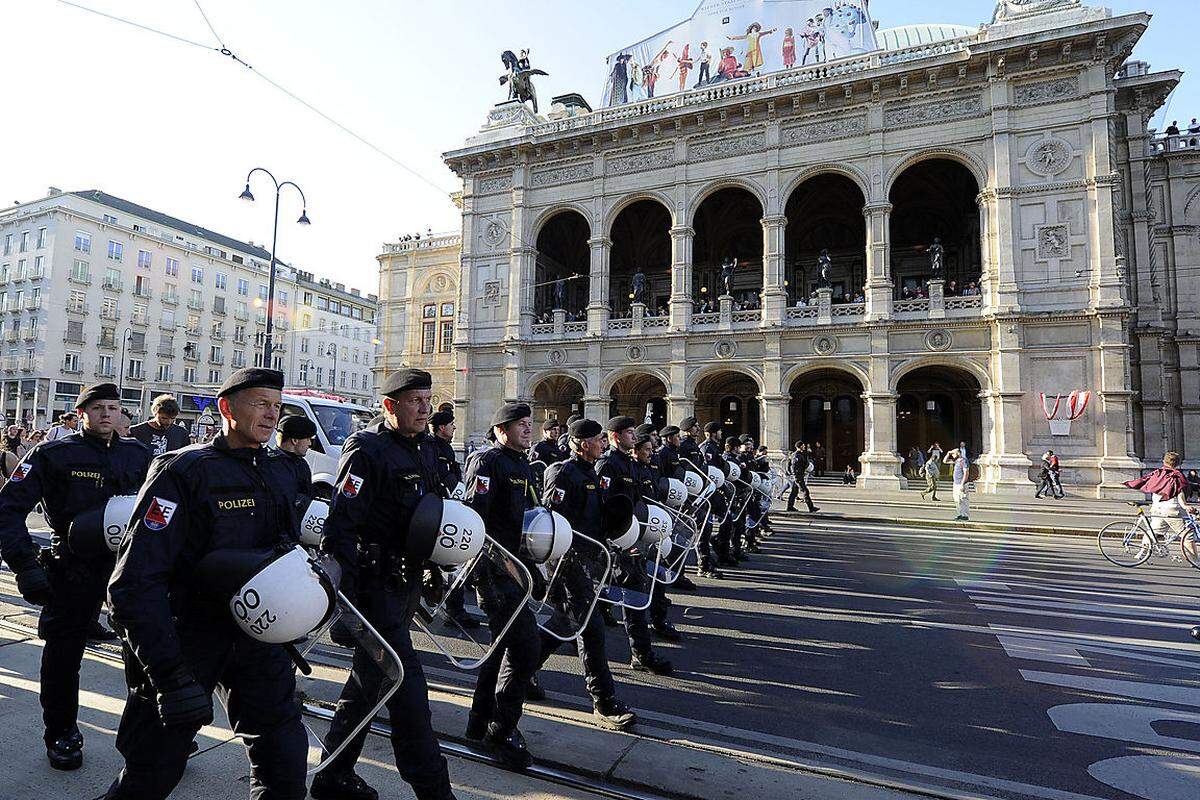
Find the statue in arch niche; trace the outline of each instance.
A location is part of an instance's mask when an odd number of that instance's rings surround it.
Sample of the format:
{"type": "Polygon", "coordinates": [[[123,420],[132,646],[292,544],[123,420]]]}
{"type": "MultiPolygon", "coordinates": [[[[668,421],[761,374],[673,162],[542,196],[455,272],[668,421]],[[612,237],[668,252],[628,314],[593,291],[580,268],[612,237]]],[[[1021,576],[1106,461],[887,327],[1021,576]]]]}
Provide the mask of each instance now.
{"type": "Polygon", "coordinates": [[[633,303],[645,305],[647,301],[648,289],[648,281],[645,273],[638,268],[633,277],[631,290],[633,303]]]}
{"type": "Polygon", "coordinates": [[[732,296],[732,290],[734,275],[739,262],[736,258],[726,257],[721,266],[721,281],[724,295],[732,296]]]}

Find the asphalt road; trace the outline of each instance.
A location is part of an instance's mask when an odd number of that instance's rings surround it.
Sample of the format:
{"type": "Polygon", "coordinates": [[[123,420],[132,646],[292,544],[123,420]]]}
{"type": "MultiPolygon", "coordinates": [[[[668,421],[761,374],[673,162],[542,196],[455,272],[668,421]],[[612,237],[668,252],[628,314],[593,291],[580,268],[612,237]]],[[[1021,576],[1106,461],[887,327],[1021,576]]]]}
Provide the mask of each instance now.
{"type": "MultiPolygon", "coordinates": [[[[674,679],[651,678],[617,666],[620,697],[640,711],[646,724],[725,739],[733,750],[751,747],[816,763],[860,769],[889,778],[1002,797],[1193,799],[1200,795],[1200,647],[1187,633],[1200,618],[1194,596],[1200,573],[1178,561],[1124,570],[1104,562],[1091,541],[1067,537],[1007,536],[802,520],[776,523],[778,533],[763,543],[763,553],[695,594],[676,593],[672,617],[688,638],[683,644],[658,646],[679,671],[674,679]]],[[[557,655],[542,674],[542,684],[559,702],[584,703],[577,659],[557,655]]],[[[629,656],[622,630],[609,629],[610,660],[616,665],[629,656]]],[[[462,682],[430,661],[433,674],[462,682]]]]}

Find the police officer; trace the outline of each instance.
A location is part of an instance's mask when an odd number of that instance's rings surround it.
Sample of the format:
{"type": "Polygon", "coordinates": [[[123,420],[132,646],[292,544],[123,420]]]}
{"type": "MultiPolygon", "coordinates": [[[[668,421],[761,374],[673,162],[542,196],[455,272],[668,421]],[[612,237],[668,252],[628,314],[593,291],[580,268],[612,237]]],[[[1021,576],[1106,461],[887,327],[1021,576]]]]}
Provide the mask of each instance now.
{"type": "MultiPolygon", "coordinates": [[[[745,524],[743,529],[744,549],[752,553],[759,553],[758,540],[763,514],[760,503],[761,494],[752,488],[749,492],[749,500],[745,513],[745,524]]],[[[753,437],[749,434],[743,434],[740,439],[739,463],[745,471],[758,474],[760,478],[766,478],[769,467],[765,460],[758,457],[755,450],[753,437]]]]}
{"type": "MultiPolygon", "coordinates": [[[[722,566],[735,567],[741,562],[749,560],[747,555],[743,551],[742,542],[746,525],[746,499],[750,491],[748,475],[744,475],[735,489],[734,496],[731,500],[732,510],[730,516],[730,525],[727,539],[728,543],[728,556],[719,558],[718,563],[722,566]]],[[[741,452],[740,441],[735,437],[725,437],[722,457],[728,462],[736,463],[745,473],[745,464],[741,452]]]]}
{"type": "MultiPolygon", "coordinates": [[[[431,417],[429,443],[436,455],[438,480],[444,489],[443,496],[450,496],[462,482],[463,477],[462,468],[457,459],[452,443],[456,428],[453,412],[447,411],[437,411],[431,417]]],[[[464,588],[460,585],[447,596],[446,611],[463,629],[476,629],[479,625],[478,621],[468,613],[465,607],[464,588]]]]}
{"type": "Polygon", "coordinates": [[[195,733],[213,720],[212,693],[219,685],[228,695],[226,706],[234,731],[245,739],[249,758],[251,797],[296,800],[305,797],[307,739],[295,693],[294,665],[282,646],[257,641],[235,629],[226,600],[217,602],[203,594],[208,588],[194,573],[204,555],[216,549],[257,550],[298,542],[299,528],[296,499],[306,478],[294,459],[263,445],[269,441],[279,417],[284,376],[278,371],[252,368],[235,371],[219,389],[217,404],[224,430],[211,441],[157,457],[141,491],[109,585],[109,602],[125,642],[126,677],[131,689],[117,733],[116,744],[126,763],[106,796],[111,800],[154,800],[167,797],[182,777],[195,733]]]}
{"type": "Polygon", "coordinates": [[[529,458],[531,462],[536,461],[548,466],[558,462],[564,460],[564,455],[559,443],[562,428],[557,418],[549,418],[542,424],[542,440],[533,445],[530,451],[529,458]]]}
{"type": "MultiPolygon", "coordinates": [[[[635,472],[637,476],[641,498],[658,501],[661,493],[659,487],[659,471],[654,459],[654,441],[650,435],[642,434],[635,438],[633,451],[635,472]]],[[[651,628],[660,638],[670,641],[680,641],[682,636],[667,619],[672,604],[666,593],[666,586],[660,581],[655,581],[653,586],[649,614],[651,628]]],[[[682,575],[677,578],[675,583],[686,581],[685,587],[678,587],[685,590],[687,585],[694,590],[695,586],[682,575]]],[[[650,565],[649,556],[643,553],[641,557],[650,565]]]]}
{"type": "Polygon", "coordinates": [[[278,450],[294,461],[294,466],[301,476],[304,488],[297,498],[297,505],[302,518],[315,494],[311,478],[311,469],[305,457],[317,432],[315,423],[306,416],[299,414],[293,414],[285,417],[278,425],[278,450]]]}
{"type": "MultiPolygon", "coordinates": [[[[499,646],[479,669],[466,735],[472,740],[483,740],[498,760],[511,769],[524,769],[533,762],[518,727],[529,683],[538,668],[542,645],[533,613],[525,606],[512,618],[517,603],[523,604],[525,592],[510,575],[493,569],[483,571],[477,578],[477,591],[481,608],[488,617],[491,630],[500,630],[508,619],[514,618],[499,646]]],[[[525,403],[509,403],[496,410],[488,436],[493,446],[475,451],[468,460],[465,479],[467,502],[482,516],[489,536],[511,553],[520,554],[524,512],[537,504],[527,453],[532,433],[531,408],[525,403]]]]}
{"type": "Polygon", "coordinates": [[[681,461],[679,445],[680,445],[680,427],[669,425],[659,431],[661,444],[655,453],[655,457],[661,477],[682,479],[685,468],[681,461]]]}
{"type": "Polygon", "coordinates": [[[698,466],[704,465],[703,458],[699,450],[698,443],[700,436],[700,427],[695,417],[684,417],[678,426],[681,437],[678,444],[680,458],[698,466]]]}
{"type": "Polygon", "coordinates": [[[807,472],[810,460],[806,445],[803,441],[796,441],[794,451],[789,455],[788,468],[792,478],[792,486],[787,501],[787,511],[796,511],[795,504],[798,493],[802,493],[806,505],[810,513],[814,513],[819,510],[813,503],[807,483],[807,472]]]}
{"type": "MultiPolygon", "coordinates": [[[[419,501],[426,493],[444,491],[439,481],[437,459],[425,434],[431,411],[431,375],[418,369],[400,369],[387,376],[381,387],[384,420],[351,435],[343,444],[334,499],[322,536],[321,550],[334,556],[343,568],[343,592],[351,592],[359,610],[396,651],[404,668],[404,682],[387,703],[394,757],[401,777],[411,785],[418,800],[446,800],[453,797],[447,769],[431,725],[427,683],[408,630],[419,600],[423,564],[410,563],[404,558],[408,528],[419,501]]],[[[356,647],[351,674],[342,692],[325,741],[326,749],[335,749],[378,701],[384,674],[364,648],[356,647]]],[[[313,781],[312,797],[318,800],[375,800],[378,793],[353,771],[368,733],[365,727],[313,781]]]]}
{"type": "Polygon", "coordinates": [[[46,641],[42,654],[40,691],[48,759],[54,769],[74,770],[82,765],[82,736],[77,727],[79,671],[86,641],[97,618],[114,561],[108,553],[93,558],[71,552],[67,538],[72,521],[82,512],[102,508],[113,495],[135,493],[144,478],[151,457],[149,451],[133,440],[116,437],[115,428],[121,412],[117,387],[109,382],[84,389],[75,404],[82,417],[82,428],[34,448],[15,466],[9,480],[0,491],[0,554],[15,573],[20,594],[30,602],[43,606],[38,625],[39,636],[46,641]],[[43,553],[29,535],[25,519],[39,502],[52,529],[51,548],[43,553]]]}
{"type": "MultiPolygon", "coordinates": [[[[727,482],[711,496],[712,513],[701,536],[699,574],[704,577],[719,579],[723,577],[716,567],[717,559],[727,560],[729,553],[729,537],[734,524],[730,516],[730,503],[734,495],[734,488],[731,482],[727,482]],[[714,532],[714,520],[719,520],[719,526],[714,532]]],[[[697,446],[704,466],[712,466],[728,474],[726,461],[722,454],[721,433],[723,428],[719,422],[711,421],[704,426],[705,440],[697,446]]]]}
{"type": "MultiPolygon", "coordinates": [[[[632,456],[637,421],[627,416],[618,416],[609,420],[606,426],[610,448],[597,460],[596,471],[599,478],[602,496],[624,494],[635,504],[641,499],[639,475],[632,456]]],[[[631,666],[635,671],[650,672],[660,675],[669,675],[673,672],[670,662],[654,655],[645,611],[625,608],[623,614],[632,654],[631,666]]],[[[617,583],[624,588],[642,592],[648,591],[650,587],[643,560],[628,551],[616,553],[614,560],[614,576],[617,583]]]]}
{"type": "MultiPolygon", "coordinates": [[[[554,464],[546,471],[543,501],[546,506],[564,515],[574,530],[599,541],[605,541],[600,523],[602,516],[601,497],[594,465],[606,445],[601,425],[592,419],[575,421],[569,428],[569,444],[572,454],[568,460],[554,464]]],[[[616,730],[627,730],[636,723],[637,716],[616,697],[616,688],[606,656],[605,627],[598,614],[593,613],[577,641],[578,654],[583,668],[586,689],[593,702],[593,716],[601,726],[616,730]]],[[[574,550],[569,550],[564,561],[560,597],[553,598],[562,612],[576,616],[587,613],[594,596],[588,566],[574,550]]],[[[549,634],[543,634],[542,664],[565,643],[549,634]]]]}

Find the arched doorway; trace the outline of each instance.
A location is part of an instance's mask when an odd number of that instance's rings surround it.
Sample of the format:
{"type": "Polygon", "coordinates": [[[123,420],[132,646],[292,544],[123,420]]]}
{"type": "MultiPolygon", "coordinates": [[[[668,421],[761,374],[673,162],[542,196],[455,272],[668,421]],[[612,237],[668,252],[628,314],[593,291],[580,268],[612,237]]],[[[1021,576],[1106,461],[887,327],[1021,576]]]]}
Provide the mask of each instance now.
{"type": "Polygon", "coordinates": [[[653,315],[668,313],[671,290],[671,242],[670,235],[671,219],[669,211],[657,200],[643,199],[630,204],[619,213],[613,223],[610,235],[612,242],[610,269],[610,303],[613,317],[628,316],[633,299],[632,292],[635,273],[641,271],[647,279],[646,298],[647,313],[653,315]]]}
{"type": "Polygon", "coordinates": [[[584,388],[578,380],[565,375],[552,375],[541,380],[533,391],[533,419],[536,425],[553,416],[563,423],[573,414],[582,414],[584,407],[584,388]]]}
{"type": "Polygon", "coordinates": [[[946,452],[965,442],[971,461],[977,460],[982,450],[983,439],[981,386],[973,374],[962,368],[938,365],[919,368],[902,376],[897,385],[899,397],[897,408],[897,443],[901,456],[907,459],[911,449],[915,447],[926,452],[936,443],[946,452]]]}
{"type": "Polygon", "coordinates": [[[725,437],[750,434],[757,442],[761,442],[761,407],[759,386],[752,377],[743,373],[730,371],[707,376],[698,383],[695,392],[695,415],[701,426],[711,421],[722,422],[725,437]]]}
{"type": "Polygon", "coordinates": [[[738,265],[733,276],[731,292],[737,308],[760,308],[763,283],[763,208],[757,197],[745,189],[732,187],[719,190],[704,199],[694,215],[692,226],[695,231],[693,251],[693,298],[699,307],[714,311],[719,310],[718,299],[724,292],[721,276],[721,264],[728,258],[737,259],[738,265]]]}
{"type": "Polygon", "coordinates": [[[614,383],[610,394],[611,400],[610,408],[611,416],[628,416],[637,420],[639,424],[649,422],[659,430],[667,424],[667,405],[666,401],[667,389],[660,379],[650,374],[640,373],[623,376],[614,383]]]}
{"type": "Polygon", "coordinates": [[[787,221],[785,244],[788,298],[789,306],[802,299],[807,303],[814,298],[819,282],[818,260],[823,250],[828,250],[832,264],[830,279],[834,303],[861,302],[865,283],[866,222],[863,212],[865,199],[857,184],[845,175],[826,173],[811,178],[796,187],[789,198],[785,210],[787,221]]]}
{"type": "Polygon", "coordinates": [[[815,465],[817,470],[842,472],[848,464],[861,473],[859,458],[865,447],[865,418],[862,394],[864,389],[860,381],[852,374],[836,369],[823,369],[803,374],[793,381],[790,388],[789,425],[790,436],[789,447],[802,440],[814,449],[819,443],[823,451],[823,462],[815,465]]]}
{"type": "Polygon", "coordinates": [[[552,312],[561,306],[567,313],[568,321],[586,318],[589,291],[588,278],[590,270],[589,227],[587,220],[575,210],[564,210],[553,215],[542,227],[537,236],[534,296],[534,310],[537,321],[541,323],[553,322],[552,312]]]}
{"type": "Polygon", "coordinates": [[[931,245],[939,238],[944,251],[944,276],[947,296],[958,295],[978,287],[981,265],[980,223],[977,200],[980,190],[974,174],[960,163],[947,159],[930,159],[906,169],[894,182],[889,195],[893,207],[890,226],[891,266],[898,299],[909,299],[923,295],[931,275],[931,245]]]}

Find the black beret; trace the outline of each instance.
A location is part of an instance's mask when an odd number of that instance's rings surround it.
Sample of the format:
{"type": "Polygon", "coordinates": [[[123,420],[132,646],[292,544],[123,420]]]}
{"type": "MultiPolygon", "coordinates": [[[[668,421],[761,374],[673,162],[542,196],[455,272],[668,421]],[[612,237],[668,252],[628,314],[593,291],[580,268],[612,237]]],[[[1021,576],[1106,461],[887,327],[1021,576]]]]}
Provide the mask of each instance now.
{"type": "Polygon", "coordinates": [[[543,424],[541,429],[544,431],[548,431],[555,428],[560,428],[561,425],[557,418],[552,418],[547,419],[543,424]]]}
{"type": "Polygon", "coordinates": [[[427,390],[432,388],[432,376],[426,371],[410,368],[404,368],[393,371],[385,378],[379,391],[382,396],[393,397],[401,392],[409,390],[427,390]]]}
{"type": "Polygon", "coordinates": [[[282,372],[277,370],[261,368],[242,368],[231,374],[220,387],[217,394],[218,399],[242,390],[254,388],[269,388],[282,390],[284,386],[284,376],[282,372]]]}
{"type": "Polygon", "coordinates": [[[316,425],[307,417],[300,414],[292,414],[285,417],[278,426],[281,437],[287,439],[301,439],[314,437],[316,433],[316,425]]]}
{"type": "Polygon", "coordinates": [[[726,437],[724,440],[724,445],[727,446],[734,445],[738,443],[738,439],[735,437],[726,437]]]}
{"type": "Polygon", "coordinates": [[[697,421],[695,417],[689,416],[681,420],[679,424],[681,431],[689,431],[697,425],[697,421]]]}
{"type": "Polygon", "coordinates": [[[643,444],[648,443],[654,442],[649,434],[641,434],[635,437],[634,446],[637,447],[643,444]]]}
{"type": "Polygon", "coordinates": [[[652,423],[644,423],[635,427],[635,434],[641,436],[639,435],[651,434],[656,432],[652,423]]]}
{"type": "Polygon", "coordinates": [[[603,432],[602,426],[596,421],[589,419],[580,419],[571,423],[568,428],[570,436],[579,439],[584,439],[593,437],[603,432]]]}
{"type": "Polygon", "coordinates": [[[743,434],[739,441],[743,444],[748,444],[753,443],[754,439],[750,434],[743,434]]]}
{"type": "Polygon", "coordinates": [[[440,426],[449,424],[454,421],[454,416],[452,412],[448,411],[439,411],[430,416],[430,425],[435,429],[440,426]]]}
{"type": "Polygon", "coordinates": [[[117,386],[112,383],[100,383],[83,389],[76,400],[75,409],[82,409],[92,402],[100,400],[120,400],[120,394],[117,386]]]}
{"type": "Polygon", "coordinates": [[[583,419],[582,415],[578,414],[573,414],[568,417],[567,421],[568,427],[572,423],[579,420],[583,419]]]}
{"type": "Polygon", "coordinates": [[[680,427],[669,425],[659,431],[660,437],[665,438],[680,434],[681,432],[680,427]]]}
{"type": "Polygon", "coordinates": [[[724,427],[719,422],[713,421],[708,423],[704,427],[704,433],[720,433],[724,427]]]}
{"type": "Polygon", "coordinates": [[[490,426],[494,427],[504,425],[528,417],[532,417],[532,411],[529,405],[524,403],[506,403],[499,408],[495,413],[490,426]]]}
{"type": "Polygon", "coordinates": [[[606,427],[609,432],[617,432],[636,427],[636,420],[631,417],[625,416],[617,416],[609,420],[606,427]]]}

